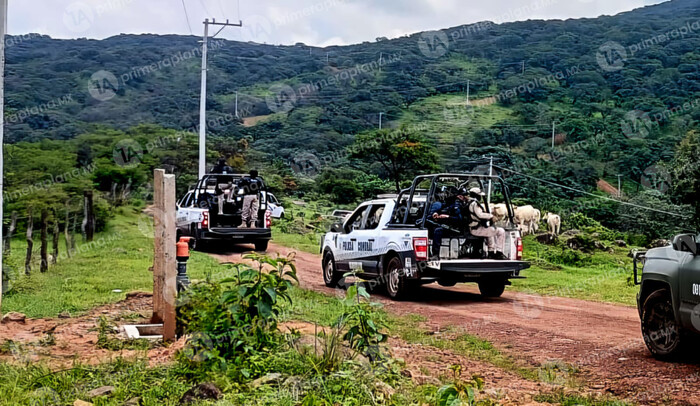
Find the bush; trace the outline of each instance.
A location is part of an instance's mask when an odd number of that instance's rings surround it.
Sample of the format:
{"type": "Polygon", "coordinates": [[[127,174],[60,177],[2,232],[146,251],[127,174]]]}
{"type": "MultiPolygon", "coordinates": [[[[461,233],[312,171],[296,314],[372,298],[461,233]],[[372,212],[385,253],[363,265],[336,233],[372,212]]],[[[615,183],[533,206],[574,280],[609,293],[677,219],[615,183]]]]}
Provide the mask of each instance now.
{"type": "MultiPolygon", "coordinates": [[[[250,362],[252,357],[263,351],[270,350],[279,344],[279,336],[277,332],[277,323],[283,301],[291,302],[289,291],[293,281],[297,281],[295,266],[291,260],[283,258],[274,259],[256,254],[251,254],[244,257],[258,263],[258,270],[242,263],[231,267],[236,276],[217,282],[208,281],[194,285],[179,298],[178,320],[183,333],[191,335],[184,355],[195,362],[204,364],[209,369],[225,369],[227,363],[232,362],[237,365],[245,365],[250,362]]],[[[247,378],[251,374],[247,369],[241,368],[240,373],[247,378]]]]}
{"type": "Polygon", "coordinates": [[[545,254],[545,258],[548,262],[556,264],[576,267],[580,267],[585,266],[590,264],[592,260],[589,256],[578,251],[567,248],[562,248],[561,251],[555,252],[550,252],[545,254]]]}

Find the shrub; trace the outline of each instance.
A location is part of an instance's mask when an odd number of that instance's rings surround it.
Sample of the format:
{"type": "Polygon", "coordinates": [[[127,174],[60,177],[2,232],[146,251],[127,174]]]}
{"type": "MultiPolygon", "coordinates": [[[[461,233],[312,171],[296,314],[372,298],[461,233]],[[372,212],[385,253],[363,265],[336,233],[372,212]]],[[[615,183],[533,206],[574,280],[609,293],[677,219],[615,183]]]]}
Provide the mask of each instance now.
{"type": "MultiPolygon", "coordinates": [[[[232,267],[236,276],[217,282],[208,281],[194,285],[179,298],[178,320],[184,334],[190,334],[185,355],[191,360],[213,368],[223,368],[231,361],[238,365],[244,365],[254,354],[274,348],[279,342],[277,323],[283,301],[291,302],[289,291],[293,281],[297,281],[295,265],[291,259],[285,258],[274,259],[256,254],[251,254],[244,257],[258,263],[257,269],[245,264],[237,264],[232,267]]],[[[243,368],[242,375],[249,375],[243,368]]]]}
{"type": "Polygon", "coordinates": [[[551,263],[569,266],[580,267],[591,264],[591,257],[578,251],[567,248],[562,248],[561,251],[553,251],[546,254],[545,255],[546,260],[551,263]]]}
{"type": "Polygon", "coordinates": [[[343,337],[355,352],[366,356],[373,362],[381,360],[383,357],[380,350],[380,344],[385,342],[389,337],[380,330],[387,327],[385,324],[377,320],[377,315],[375,309],[381,304],[369,302],[370,296],[364,287],[354,284],[348,288],[347,294],[344,302],[346,309],[335,324],[347,326],[347,331],[343,337]]]}

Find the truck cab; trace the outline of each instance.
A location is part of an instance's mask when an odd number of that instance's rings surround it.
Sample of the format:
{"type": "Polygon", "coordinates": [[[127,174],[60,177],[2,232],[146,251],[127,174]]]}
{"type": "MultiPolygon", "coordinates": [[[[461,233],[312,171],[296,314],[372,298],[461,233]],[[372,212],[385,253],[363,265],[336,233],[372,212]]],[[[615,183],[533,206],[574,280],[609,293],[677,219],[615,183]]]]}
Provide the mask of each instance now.
{"type": "Polygon", "coordinates": [[[254,244],[257,251],[265,251],[271,238],[271,213],[268,206],[267,199],[268,194],[264,185],[259,190],[253,191],[258,197],[259,206],[257,218],[257,222],[249,227],[244,227],[242,223],[243,203],[245,192],[243,187],[239,187],[245,176],[240,174],[207,174],[189,191],[177,202],[177,216],[176,220],[178,240],[180,236],[190,236],[195,238],[196,245],[201,246],[210,242],[225,241],[237,244],[254,244]],[[219,211],[219,200],[221,195],[217,193],[218,185],[227,185],[232,184],[233,189],[229,198],[224,198],[221,213],[219,211]]]}
{"type": "Polygon", "coordinates": [[[697,341],[700,337],[700,254],[698,248],[700,244],[700,235],[684,234],[675,237],[671,245],[636,253],[634,257],[634,275],[635,283],[641,286],[637,296],[637,304],[644,341],[651,354],[659,359],[672,359],[683,353],[690,341],[697,341]],[[641,269],[641,279],[639,274],[641,269]]]}
{"type": "Polygon", "coordinates": [[[464,282],[477,282],[483,297],[499,297],[512,278],[520,278],[520,271],[529,268],[529,263],[522,261],[522,243],[519,231],[515,225],[507,187],[500,177],[469,174],[437,174],[417,177],[411,187],[394,196],[362,203],[341,223],[336,223],[324,237],[321,246],[323,276],[326,286],[336,286],[345,273],[351,272],[385,286],[389,296],[394,299],[405,299],[415,292],[415,288],[423,284],[436,282],[444,286],[451,286],[464,282]],[[467,227],[450,227],[443,237],[439,252],[429,253],[436,225],[428,216],[431,205],[443,199],[442,191],[449,187],[463,187],[476,185],[492,191],[489,196],[498,196],[505,201],[510,215],[501,225],[506,231],[504,251],[507,259],[495,260],[486,258],[485,239],[471,235],[467,227]]]}

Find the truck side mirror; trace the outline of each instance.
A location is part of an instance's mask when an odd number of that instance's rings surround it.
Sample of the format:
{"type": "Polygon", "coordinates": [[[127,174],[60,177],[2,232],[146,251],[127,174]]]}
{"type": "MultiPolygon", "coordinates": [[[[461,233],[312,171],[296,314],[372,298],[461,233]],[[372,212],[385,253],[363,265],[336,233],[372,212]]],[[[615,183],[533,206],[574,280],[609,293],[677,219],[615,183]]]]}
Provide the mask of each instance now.
{"type": "Polygon", "coordinates": [[[698,247],[695,235],[691,234],[683,234],[675,237],[674,238],[672,243],[674,250],[682,252],[688,252],[694,255],[698,255],[698,247]]]}

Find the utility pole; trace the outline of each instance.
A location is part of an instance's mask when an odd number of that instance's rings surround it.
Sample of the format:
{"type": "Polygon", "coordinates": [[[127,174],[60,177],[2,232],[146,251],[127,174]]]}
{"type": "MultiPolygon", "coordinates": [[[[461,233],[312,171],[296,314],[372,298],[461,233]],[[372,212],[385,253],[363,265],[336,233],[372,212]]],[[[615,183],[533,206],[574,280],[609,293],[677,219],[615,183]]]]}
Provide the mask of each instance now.
{"type": "MultiPolygon", "coordinates": [[[[3,182],[4,172],[4,163],[3,159],[4,149],[4,76],[5,54],[5,38],[7,27],[8,0],[0,0],[0,242],[3,242],[4,232],[3,228],[4,220],[4,214],[3,210],[4,200],[4,186],[3,182]]],[[[0,244],[0,315],[2,314],[1,309],[3,285],[2,281],[3,273],[3,269],[4,249],[3,244],[0,244]]]]}
{"type": "Polygon", "coordinates": [[[522,74],[526,73],[525,72],[525,62],[523,59],[522,64],[522,74]]]}
{"type": "Polygon", "coordinates": [[[466,99],[467,106],[471,105],[470,104],[470,80],[467,80],[467,86],[466,99]]]}
{"type": "Polygon", "coordinates": [[[379,70],[381,73],[383,62],[383,52],[380,52],[379,65],[379,70]]]}
{"type": "Polygon", "coordinates": [[[213,18],[210,23],[209,19],[205,19],[204,24],[204,33],[202,43],[202,66],[200,100],[199,144],[199,178],[201,179],[206,173],[206,132],[207,128],[206,123],[206,100],[207,78],[207,56],[209,33],[209,25],[216,26],[221,26],[218,32],[210,38],[215,38],[225,27],[229,26],[242,27],[242,21],[236,24],[230,23],[227,19],[225,23],[217,22],[213,18]]]}
{"type": "Polygon", "coordinates": [[[555,147],[555,136],[556,126],[555,122],[552,122],[552,149],[556,148],[555,147]]]}
{"type": "Polygon", "coordinates": [[[329,64],[329,52],[327,52],[326,55],[326,62],[328,66],[329,64]]]}
{"type": "Polygon", "coordinates": [[[621,177],[624,175],[618,174],[618,198],[622,198],[622,190],[621,177]]]}
{"type": "MultiPolygon", "coordinates": [[[[492,180],[493,179],[489,178],[488,187],[487,201],[487,205],[490,205],[491,200],[492,186],[492,180]]],[[[489,177],[493,176],[493,157],[490,157],[489,170],[489,177]]]]}
{"type": "Polygon", "coordinates": [[[381,131],[382,127],[382,116],[386,113],[380,112],[379,115],[379,128],[381,131]]]}
{"type": "Polygon", "coordinates": [[[236,118],[239,118],[238,107],[238,91],[236,91],[235,94],[235,114],[236,118]]]}

